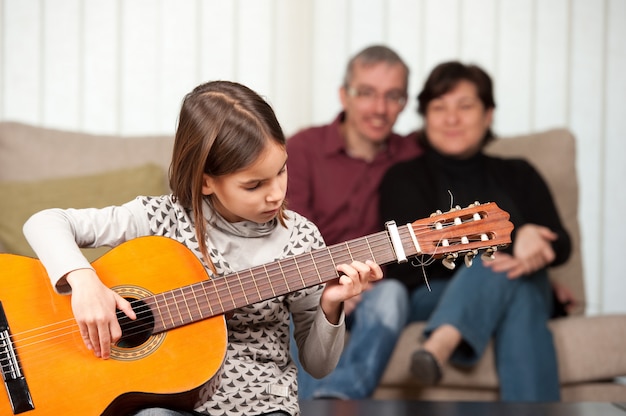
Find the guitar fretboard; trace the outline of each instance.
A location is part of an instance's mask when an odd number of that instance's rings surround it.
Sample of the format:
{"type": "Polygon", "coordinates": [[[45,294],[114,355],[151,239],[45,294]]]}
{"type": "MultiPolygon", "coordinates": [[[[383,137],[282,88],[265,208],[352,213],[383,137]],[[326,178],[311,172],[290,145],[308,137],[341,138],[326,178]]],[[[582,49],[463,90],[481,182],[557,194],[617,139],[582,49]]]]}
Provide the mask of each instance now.
{"type": "MultiPolygon", "coordinates": [[[[384,231],[364,237],[276,261],[217,278],[207,280],[142,299],[152,310],[155,320],[155,333],[167,330],[197,321],[226,313],[238,308],[323,283],[338,277],[336,269],[337,265],[358,260],[362,261],[370,259],[381,265],[393,262],[396,258],[388,233],[384,231]]],[[[410,239],[407,230],[399,234],[406,234],[403,239],[410,239]]]]}

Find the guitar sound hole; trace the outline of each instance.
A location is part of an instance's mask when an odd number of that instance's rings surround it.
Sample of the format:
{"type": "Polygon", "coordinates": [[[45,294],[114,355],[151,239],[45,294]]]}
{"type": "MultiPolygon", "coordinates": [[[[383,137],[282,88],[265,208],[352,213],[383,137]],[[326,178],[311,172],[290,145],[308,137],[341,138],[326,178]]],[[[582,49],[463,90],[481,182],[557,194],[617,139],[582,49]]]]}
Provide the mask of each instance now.
{"type": "Polygon", "coordinates": [[[132,320],[126,316],[123,312],[117,311],[118,321],[122,329],[122,336],[115,346],[122,348],[134,348],[146,342],[153,333],[154,325],[154,318],[149,308],[142,300],[125,298],[131,303],[133,310],[137,316],[137,320],[132,320]]]}

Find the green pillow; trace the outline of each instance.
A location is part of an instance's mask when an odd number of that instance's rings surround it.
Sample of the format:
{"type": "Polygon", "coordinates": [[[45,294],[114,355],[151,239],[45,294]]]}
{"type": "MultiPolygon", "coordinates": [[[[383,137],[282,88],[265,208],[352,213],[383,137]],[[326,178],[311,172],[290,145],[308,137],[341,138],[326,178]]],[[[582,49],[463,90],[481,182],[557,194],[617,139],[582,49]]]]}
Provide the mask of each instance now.
{"type": "MultiPolygon", "coordinates": [[[[138,167],[90,175],[28,182],[0,182],[0,241],[7,252],[32,257],[36,256],[23,236],[22,227],[26,220],[34,213],[47,208],[86,208],[91,207],[100,208],[111,205],[119,205],[129,201],[140,195],[161,195],[169,192],[167,188],[163,169],[155,164],[147,164],[138,167]]],[[[109,248],[83,250],[91,262],[106,252],[109,248]]]]}

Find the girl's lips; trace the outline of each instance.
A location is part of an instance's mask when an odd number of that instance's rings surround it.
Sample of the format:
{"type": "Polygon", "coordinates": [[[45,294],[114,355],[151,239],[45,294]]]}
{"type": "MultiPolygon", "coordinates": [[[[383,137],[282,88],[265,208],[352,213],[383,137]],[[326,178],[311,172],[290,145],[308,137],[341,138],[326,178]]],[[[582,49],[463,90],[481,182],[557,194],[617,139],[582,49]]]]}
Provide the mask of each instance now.
{"type": "Polygon", "coordinates": [[[279,208],[277,208],[272,210],[263,212],[263,215],[272,216],[277,214],[279,210],[279,208]]]}

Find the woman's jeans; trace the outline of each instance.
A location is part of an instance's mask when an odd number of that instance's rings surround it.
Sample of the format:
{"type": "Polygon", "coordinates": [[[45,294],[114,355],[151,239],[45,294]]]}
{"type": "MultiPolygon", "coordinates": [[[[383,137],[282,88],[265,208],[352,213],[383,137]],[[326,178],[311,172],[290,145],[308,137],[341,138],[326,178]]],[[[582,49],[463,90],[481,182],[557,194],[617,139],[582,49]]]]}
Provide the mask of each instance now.
{"type": "Polygon", "coordinates": [[[461,332],[463,340],[451,358],[451,363],[463,366],[471,366],[479,360],[490,340],[494,342],[495,362],[500,384],[500,398],[504,401],[531,401],[536,402],[559,401],[560,393],[556,354],[551,333],[547,325],[552,306],[551,287],[545,270],[517,279],[508,279],[504,273],[494,273],[477,258],[469,269],[463,265],[451,280],[430,280],[431,292],[424,286],[413,292],[410,297],[411,311],[410,321],[428,321],[424,333],[427,338],[437,327],[449,323],[461,332]]]}

